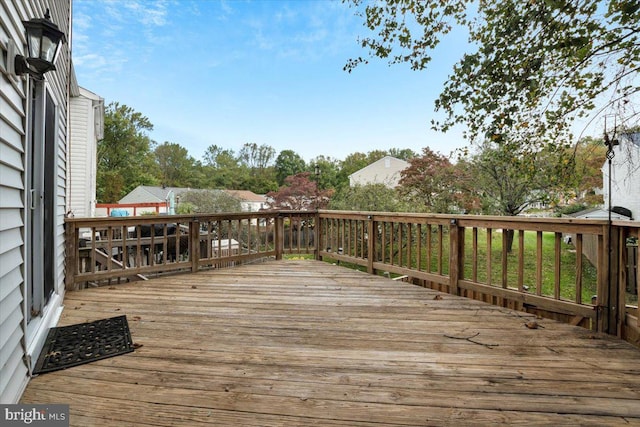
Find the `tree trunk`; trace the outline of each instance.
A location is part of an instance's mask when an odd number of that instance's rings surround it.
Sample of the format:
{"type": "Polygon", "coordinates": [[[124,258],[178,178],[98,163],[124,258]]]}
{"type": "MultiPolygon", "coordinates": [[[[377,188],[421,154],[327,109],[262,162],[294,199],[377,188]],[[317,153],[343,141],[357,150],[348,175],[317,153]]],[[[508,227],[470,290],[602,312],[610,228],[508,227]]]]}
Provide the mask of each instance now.
{"type": "Polygon", "coordinates": [[[506,239],[506,249],[507,253],[512,253],[513,242],[514,238],[514,234],[515,234],[513,229],[505,229],[504,228],[503,233],[505,233],[506,239]]]}

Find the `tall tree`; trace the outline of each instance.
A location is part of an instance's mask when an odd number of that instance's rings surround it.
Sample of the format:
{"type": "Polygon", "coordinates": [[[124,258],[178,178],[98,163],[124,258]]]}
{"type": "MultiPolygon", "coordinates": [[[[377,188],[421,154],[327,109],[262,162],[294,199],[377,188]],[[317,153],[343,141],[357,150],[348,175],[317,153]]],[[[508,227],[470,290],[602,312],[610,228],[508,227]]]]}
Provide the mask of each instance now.
{"type": "Polygon", "coordinates": [[[407,148],[404,149],[392,148],[388,150],[388,154],[393,157],[403,160],[408,161],[413,158],[418,156],[418,154],[412,150],[407,148]]]}
{"type": "Polygon", "coordinates": [[[275,164],[276,176],[279,187],[284,184],[284,180],[289,176],[305,171],[306,167],[306,164],[303,158],[298,154],[292,150],[282,150],[276,159],[275,164]]]}
{"type": "Polygon", "coordinates": [[[546,204],[555,201],[570,182],[567,178],[571,171],[564,159],[558,158],[554,151],[535,151],[525,148],[516,141],[503,142],[498,144],[488,140],[470,160],[472,175],[470,191],[476,192],[482,199],[484,213],[515,216],[527,208],[538,203],[546,204]]]}
{"type": "Polygon", "coordinates": [[[272,147],[265,144],[259,145],[255,143],[245,143],[239,152],[238,157],[241,163],[250,169],[260,171],[265,169],[272,164],[275,156],[275,149],[272,147]]]}
{"type": "MultiPolygon", "coordinates": [[[[366,26],[373,34],[360,40],[362,47],[368,49],[371,55],[386,59],[391,63],[408,63],[413,70],[423,70],[428,66],[433,50],[446,35],[456,28],[464,28],[469,34],[469,50],[454,67],[435,105],[436,109],[445,112],[445,119],[433,123],[436,129],[447,130],[457,123],[466,124],[470,141],[482,142],[486,137],[498,142],[505,137],[523,144],[543,146],[555,141],[565,141],[574,119],[587,114],[600,102],[614,104],[639,92],[640,86],[633,83],[640,69],[640,3],[636,0],[546,0],[542,1],[500,0],[475,1],[471,0],[385,0],[373,2],[362,0],[343,0],[356,7],[366,26]]],[[[350,70],[368,60],[361,57],[349,60],[344,68],[350,70]]]]}
{"type": "Polygon", "coordinates": [[[473,204],[467,203],[465,198],[461,197],[463,183],[467,180],[458,172],[462,169],[457,169],[446,156],[433,151],[428,147],[424,147],[422,156],[409,159],[410,166],[401,172],[400,186],[398,192],[415,206],[430,212],[443,213],[469,212],[473,204]]]}
{"type": "Polygon", "coordinates": [[[189,155],[187,149],[176,143],[165,142],[159,145],[155,148],[154,153],[159,172],[159,177],[162,184],[166,186],[179,187],[199,187],[201,179],[200,174],[201,165],[193,157],[189,155]]]}
{"type": "MultiPolygon", "coordinates": [[[[311,160],[307,166],[308,166],[310,173],[315,175],[316,169],[320,175],[314,176],[311,178],[316,181],[320,189],[335,189],[341,187],[344,183],[343,179],[340,174],[340,161],[334,158],[321,155],[311,160]]],[[[348,185],[348,179],[346,183],[348,185]]]]}
{"type": "Polygon", "coordinates": [[[383,184],[365,184],[367,185],[346,186],[337,191],[330,201],[329,208],[335,210],[369,211],[386,212],[410,212],[416,208],[415,204],[404,202],[396,191],[383,184]]]}
{"type": "Polygon", "coordinates": [[[105,110],[104,125],[104,137],[97,145],[97,201],[104,203],[115,203],[126,194],[139,185],[154,185],[158,183],[155,177],[155,167],[152,149],[154,144],[146,133],[152,130],[153,126],[147,117],[127,106],[112,101],[105,110]]]}
{"type": "Polygon", "coordinates": [[[237,165],[237,160],[234,151],[230,149],[226,149],[217,145],[210,145],[206,150],[203,158],[203,162],[205,166],[222,167],[228,167],[232,165],[234,166],[237,165]]]}
{"type": "Polygon", "coordinates": [[[275,149],[267,144],[258,145],[255,143],[245,143],[238,154],[238,161],[244,169],[246,179],[242,185],[243,188],[248,189],[259,194],[263,194],[267,192],[278,188],[275,168],[273,166],[273,162],[275,155],[275,149]]]}
{"type": "Polygon", "coordinates": [[[205,186],[210,188],[225,189],[245,189],[239,187],[240,183],[246,182],[247,177],[246,168],[241,167],[238,158],[233,150],[224,148],[217,145],[212,145],[207,148],[204,157],[204,164],[203,169],[205,186]]]}
{"type": "Polygon", "coordinates": [[[177,210],[180,214],[203,213],[218,213],[241,212],[242,209],[240,200],[227,192],[223,190],[191,190],[181,194],[177,210]]]}
{"type": "Polygon", "coordinates": [[[598,205],[603,203],[602,194],[596,194],[596,189],[601,189],[603,185],[602,166],[606,160],[606,147],[602,139],[587,137],[579,141],[571,149],[574,153],[573,162],[568,165],[573,165],[575,172],[573,178],[573,195],[578,203],[586,205],[598,205]]]}

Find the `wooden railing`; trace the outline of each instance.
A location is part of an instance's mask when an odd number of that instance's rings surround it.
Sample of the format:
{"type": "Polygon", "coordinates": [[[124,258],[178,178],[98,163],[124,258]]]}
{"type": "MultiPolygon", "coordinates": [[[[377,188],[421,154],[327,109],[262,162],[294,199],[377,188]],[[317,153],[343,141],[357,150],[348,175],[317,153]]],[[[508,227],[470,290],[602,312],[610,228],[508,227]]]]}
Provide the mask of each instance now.
{"type": "Polygon", "coordinates": [[[67,262],[66,281],[68,289],[145,279],[156,275],[225,267],[267,258],[279,259],[286,255],[313,254],[318,258],[353,266],[373,274],[387,274],[415,284],[570,323],[619,336],[640,345],[640,324],[638,320],[638,290],[640,282],[637,243],[640,232],[640,223],[624,221],[593,220],[356,212],[323,210],[318,212],[273,211],[232,214],[156,216],[114,218],[69,218],[66,223],[67,262]]]}
{"type": "Polygon", "coordinates": [[[637,294],[639,280],[637,272],[637,248],[628,242],[637,241],[640,224],[624,221],[610,223],[605,220],[592,220],[508,217],[470,216],[320,211],[319,216],[319,257],[357,266],[372,274],[384,273],[405,276],[413,283],[457,295],[464,296],[617,335],[640,345],[637,294]]]}
{"type": "Polygon", "coordinates": [[[144,280],[150,276],[180,272],[195,272],[202,269],[226,267],[270,257],[280,258],[285,254],[311,254],[315,253],[313,223],[316,215],[312,212],[258,212],[236,214],[153,216],[106,218],[69,218],[66,222],[66,289],[77,289],[89,286],[98,286],[123,281],[144,280]]]}

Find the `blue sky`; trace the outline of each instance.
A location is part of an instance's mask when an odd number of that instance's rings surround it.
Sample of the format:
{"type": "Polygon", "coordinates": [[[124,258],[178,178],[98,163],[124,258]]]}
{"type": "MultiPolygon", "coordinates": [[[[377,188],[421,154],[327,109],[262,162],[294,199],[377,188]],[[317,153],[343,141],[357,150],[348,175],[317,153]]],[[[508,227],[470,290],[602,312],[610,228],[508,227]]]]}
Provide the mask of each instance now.
{"type": "Polygon", "coordinates": [[[214,144],[237,152],[246,142],[270,145],[278,152],[287,149],[295,150],[307,161],[321,155],[341,160],[351,153],[393,148],[410,148],[418,153],[426,146],[445,155],[466,144],[459,129],[445,134],[430,130],[430,120],[435,117],[433,103],[453,65],[465,48],[465,38],[446,40],[434,54],[434,60],[427,71],[415,72],[403,65],[390,66],[376,58],[350,74],[342,70],[348,58],[369,55],[357,44],[357,37],[367,33],[352,9],[338,1],[320,0],[191,1],[183,0],[73,0],[73,60],[79,84],[109,101],[116,101],[129,106],[148,117],[155,127],[150,137],[158,143],[166,141],[182,144],[195,159],[201,159],[207,147],[214,144]]]}

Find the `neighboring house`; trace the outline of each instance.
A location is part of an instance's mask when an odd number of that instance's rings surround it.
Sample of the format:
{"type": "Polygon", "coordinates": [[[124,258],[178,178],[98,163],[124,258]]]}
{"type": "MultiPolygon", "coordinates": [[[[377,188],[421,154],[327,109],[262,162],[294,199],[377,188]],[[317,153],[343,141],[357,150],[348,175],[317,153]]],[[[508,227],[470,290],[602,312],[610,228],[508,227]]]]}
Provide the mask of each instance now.
{"type": "Polygon", "coordinates": [[[386,156],[381,159],[349,175],[350,186],[373,184],[383,184],[390,188],[397,187],[401,178],[401,171],[411,165],[406,161],[389,156],[386,156]]]}
{"type": "MultiPolygon", "coordinates": [[[[133,205],[156,204],[161,203],[164,205],[158,209],[154,207],[140,208],[135,210],[137,214],[148,212],[158,212],[164,214],[170,214],[175,213],[176,206],[179,200],[179,197],[182,193],[193,190],[191,188],[177,187],[166,187],[141,185],[133,189],[133,190],[118,201],[118,204],[127,205],[129,207],[123,207],[121,210],[127,211],[129,215],[134,215],[134,211],[133,205]]],[[[98,216],[106,215],[106,209],[103,209],[98,212],[98,216]]]]}
{"type": "Polygon", "coordinates": [[[70,138],[68,158],[69,162],[69,183],[67,187],[68,207],[71,215],[75,217],[95,217],[97,160],[96,158],[97,142],[104,137],[104,100],[97,95],[81,87],[71,92],[70,107],[70,138]]]}
{"type": "Polygon", "coordinates": [[[246,190],[226,190],[229,194],[239,199],[241,202],[242,212],[256,212],[261,210],[265,208],[267,201],[266,196],[262,195],[258,195],[250,191],[246,190]]]}
{"type": "MultiPolygon", "coordinates": [[[[143,185],[137,187],[117,202],[120,204],[128,206],[121,209],[127,211],[130,215],[134,215],[134,209],[132,205],[136,204],[140,205],[144,204],[161,203],[166,204],[158,210],[161,213],[171,213],[171,201],[173,197],[174,203],[174,208],[179,203],[180,195],[185,192],[195,190],[190,188],[145,186],[143,185]]],[[[266,202],[266,197],[258,195],[248,190],[224,190],[230,195],[239,199],[243,212],[255,212],[261,210],[264,206],[266,202]]],[[[156,207],[147,207],[146,211],[155,211],[156,207]]],[[[138,208],[136,212],[144,212],[145,208],[138,208]]],[[[209,190],[212,191],[223,191],[221,190],[209,190]]],[[[107,214],[101,211],[100,214],[107,214]]]]}
{"type": "Polygon", "coordinates": [[[64,294],[64,275],[65,253],[64,221],[67,204],[66,198],[69,133],[68,119],[69,91],[77,91],[72,74],[70,33],[71,11],[71,0],[14,0],[0,2],[0,403],[16,403],[25,389],[50,327],[55,326],[61,313],[64,294]],[[26,56],[26,31],[23,22],[44,17],[48,8],[51,20],[66,37],[55,60],[56,70],[47,72],[41,81],[25,74],[17,76],[13,70],[15,54],[26,56]]]}
{"type": "MultiPolygon", "coordinates": [[[[628,209],[631,213],[634,220],[640,219],[640,133],[634,133],[632,134],[623,134],[618,137],[619,145],[614,147],[614,157],[612,161],[611,176],[611,207],[622,207],[628,209]]],[[[607,160],[602,167],[605,210],[609,208],[609,168],[607,160]]]]}
{"type": "Polygon", "coordinates": [[[118,201],[119,204],[142,203],[146,203],[167,202],[172,195],[176,197],[185,192],[191,190],[190,188],[176,187],[164,187],[140,185],[133,190],[118,201]]]}

